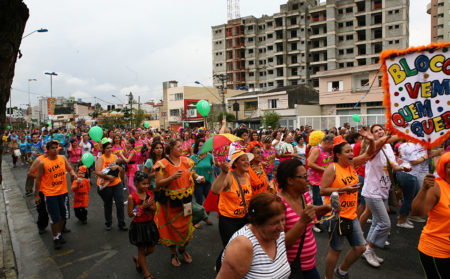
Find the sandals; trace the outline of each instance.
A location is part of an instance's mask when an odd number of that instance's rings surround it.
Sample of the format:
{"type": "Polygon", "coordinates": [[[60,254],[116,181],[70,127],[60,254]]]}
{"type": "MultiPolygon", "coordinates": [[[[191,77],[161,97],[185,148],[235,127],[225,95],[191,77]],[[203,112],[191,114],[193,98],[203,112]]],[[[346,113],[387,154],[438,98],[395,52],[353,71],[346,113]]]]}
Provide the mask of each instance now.
{"type": "Polygon", "coordinates": [[[178,251],[183,258],[183,261],[188,264],[192,263],[192,258],[190,254],[184,249],[182,249],[178,248],[178,251]]]}
{"type": "Polygon", "coordinates": [[[139,273],[143,272],[142,271],[142,269],[138,264],[137,260],[134,255],[132,258],[136,266],[136,271],[139,273]]]}
{"type": "Polygon", "coordinates": [[[157,279],[151,275],[153,274],[149,274],[149,275],[144,276],[144,279],[157,279]]]}
{"type": "Polygon", "coordinates": [[[171,254],[171,264],[176,267],[182,266],[181,265],[180,259],[179,259],[177,254],[175,253],[176,254],[171,254]],[[175,264],[173,263],[173,259],[176,259],[177,264],[175,264]]]}

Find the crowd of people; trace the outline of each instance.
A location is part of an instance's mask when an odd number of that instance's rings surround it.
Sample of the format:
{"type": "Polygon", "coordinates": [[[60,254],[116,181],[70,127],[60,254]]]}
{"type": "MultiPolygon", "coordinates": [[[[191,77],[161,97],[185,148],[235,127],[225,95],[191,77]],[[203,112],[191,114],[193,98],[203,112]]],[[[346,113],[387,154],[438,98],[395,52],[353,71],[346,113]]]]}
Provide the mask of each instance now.
{"type": "Polygon", "coordinates": [[[242,126],[232,131],[223,120],[221,129],[216,131],[199,128],[181,127],[177,130],[159,130],[150,128],[104,130],[101,141],[94,142],[89,135],[89,128],[26,130],[9,130],[3,136],[3,151],[12,155],[13,167],[28,166],[25,196],[34,197],[39,215],[37,224],[39,233],[44,233],[50,221],[55,250],[61,248],[65,242],[63,234],[69,231],[64,225],[70,216],[70,203],[77,219],[83,224],[87,224],[90,189],[94,186],[103,201],[105,228],[109,232],[113,227],[112,209],[116,208],[118,230],[128,231],[130,243],[137,246],[137,254],[133,259],[136,270],[143,273],[145,278],[152,278],[145,258],[154,251],[155,244],[167,245],[170,255],[170,264],[176,267],[194,261],[187,248],[195,230],[202,228],[202,222],[211,226],[210,212],[218,212],[218,226],[223,249],[216,261],[217,278],[320,278],[316,263],[317,248],[314,233],[329,232],[329,246],[324,269],[325,278],[349,278],[349,271],[353,263],[362,257],[370,266],[379,268],[383,262],[375,250],[390,245],[388,238],[392,226],[389,215],[399,208],[396,226],[402,229],[413,229],[415,222],[427,222],[418,244],[418,255],[427,278],[450,278],[450,163],[450,140],[431,151],[424,150],[421,145],[390,136],[381,124],[363,128],[358,132],[346,122],[343,127],[320,131],[307,126],[294,130],[279,128],[272,130],[251,130],[242,126]],[[206,141],[225,133],[233,133],[236,139],[207,152],[202,152],[206,141]],[[339,265],[337,264],[346,241],[351,247],[339,265]],[[92,154],[96,161],[89,165],[83,158],[86,153],[92,154]],[[363,227],[370,222],[370,230],[364,236],[363,227]],[[125,218],[125,209],[131,219],[129,227],[125,218]],[[69,188],[73,193],[73,201],[68,194],[69,188]]]}

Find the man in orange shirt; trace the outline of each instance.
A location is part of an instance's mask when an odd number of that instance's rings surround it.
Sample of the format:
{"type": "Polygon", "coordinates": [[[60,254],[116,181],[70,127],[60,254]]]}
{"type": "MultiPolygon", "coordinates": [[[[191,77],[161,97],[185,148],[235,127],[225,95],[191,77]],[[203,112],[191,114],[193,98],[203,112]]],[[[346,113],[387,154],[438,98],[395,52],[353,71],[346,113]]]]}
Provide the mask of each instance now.
{"type": "Polygon", "coordinates": [[[57,154],[59,145],[56,141],[48,141],[47,146],[48,156],[39,163],[38,171],[35,188],[36,187],[35,201],[38,205],[41,201],[39,192],[43,193],[51,223],[51,228],[53,233],[54,247],[56,249],[60,249],[65,242],[62,237],[61,233],[65,220],[70,218],[70,211],[66,173],[67,170],[75,181],[76,175],[65,157],[57,154]]]}

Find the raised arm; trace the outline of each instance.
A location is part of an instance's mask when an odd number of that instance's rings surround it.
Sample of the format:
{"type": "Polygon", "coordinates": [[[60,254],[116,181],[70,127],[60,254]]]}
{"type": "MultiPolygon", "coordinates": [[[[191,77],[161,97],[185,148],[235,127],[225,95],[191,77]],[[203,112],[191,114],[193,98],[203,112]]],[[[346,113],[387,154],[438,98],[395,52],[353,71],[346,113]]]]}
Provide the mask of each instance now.
{"type": "Polygon", "coordinates": [[[440,196],[440,188],[434,180],[433,174],[427,174],[424,180],[424,182],[419,192],[413,201],[412,205],[411,216],[423,216],[427,215],[430,210],[439,202],[440,196]]]}
{"type": "Polygon", "coordinates": [[[219,165],[222,171],[216,178],[213,183],[211,187],[211,189],[212,193],[216,194],[220,194],[222,191],[230,188],[232,183],[231,176],[229,172],[229,163],[225,162],[219,165]]]}

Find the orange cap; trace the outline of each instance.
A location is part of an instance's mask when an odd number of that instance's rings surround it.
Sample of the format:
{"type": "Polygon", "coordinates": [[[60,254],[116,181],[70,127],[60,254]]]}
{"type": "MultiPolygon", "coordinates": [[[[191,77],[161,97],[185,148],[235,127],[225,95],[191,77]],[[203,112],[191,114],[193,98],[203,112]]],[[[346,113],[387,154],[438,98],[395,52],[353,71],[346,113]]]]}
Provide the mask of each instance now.
{"type": "Polygon", "coordinates": [[[436,170],[437,174],[443,179],[446,179],[446,173],[445,168],[446,164],[450,162],[450,152],[445,152],[439,159],[437,163],[436,170]]]}
{"type": "Polygon", "coordinates": [[[346,143],[348,142],[340,135],[333,138],[333,147],[345,142],[346,143]]]}
{"type": "Polygon", "coordinates": [[[261,145],[261,143],[257,141],[252,141],[250,142],[249,142],[246,148],[247,153],[248,152],[251,152],[256,146],[260,147],[261,145]]]}
{"type": "Polygon", "coordinates": [[[87,167],[83,165],[81,166],[80,166],[78,170],[84,173],[88,172],[87,171],[87,167]]]}

